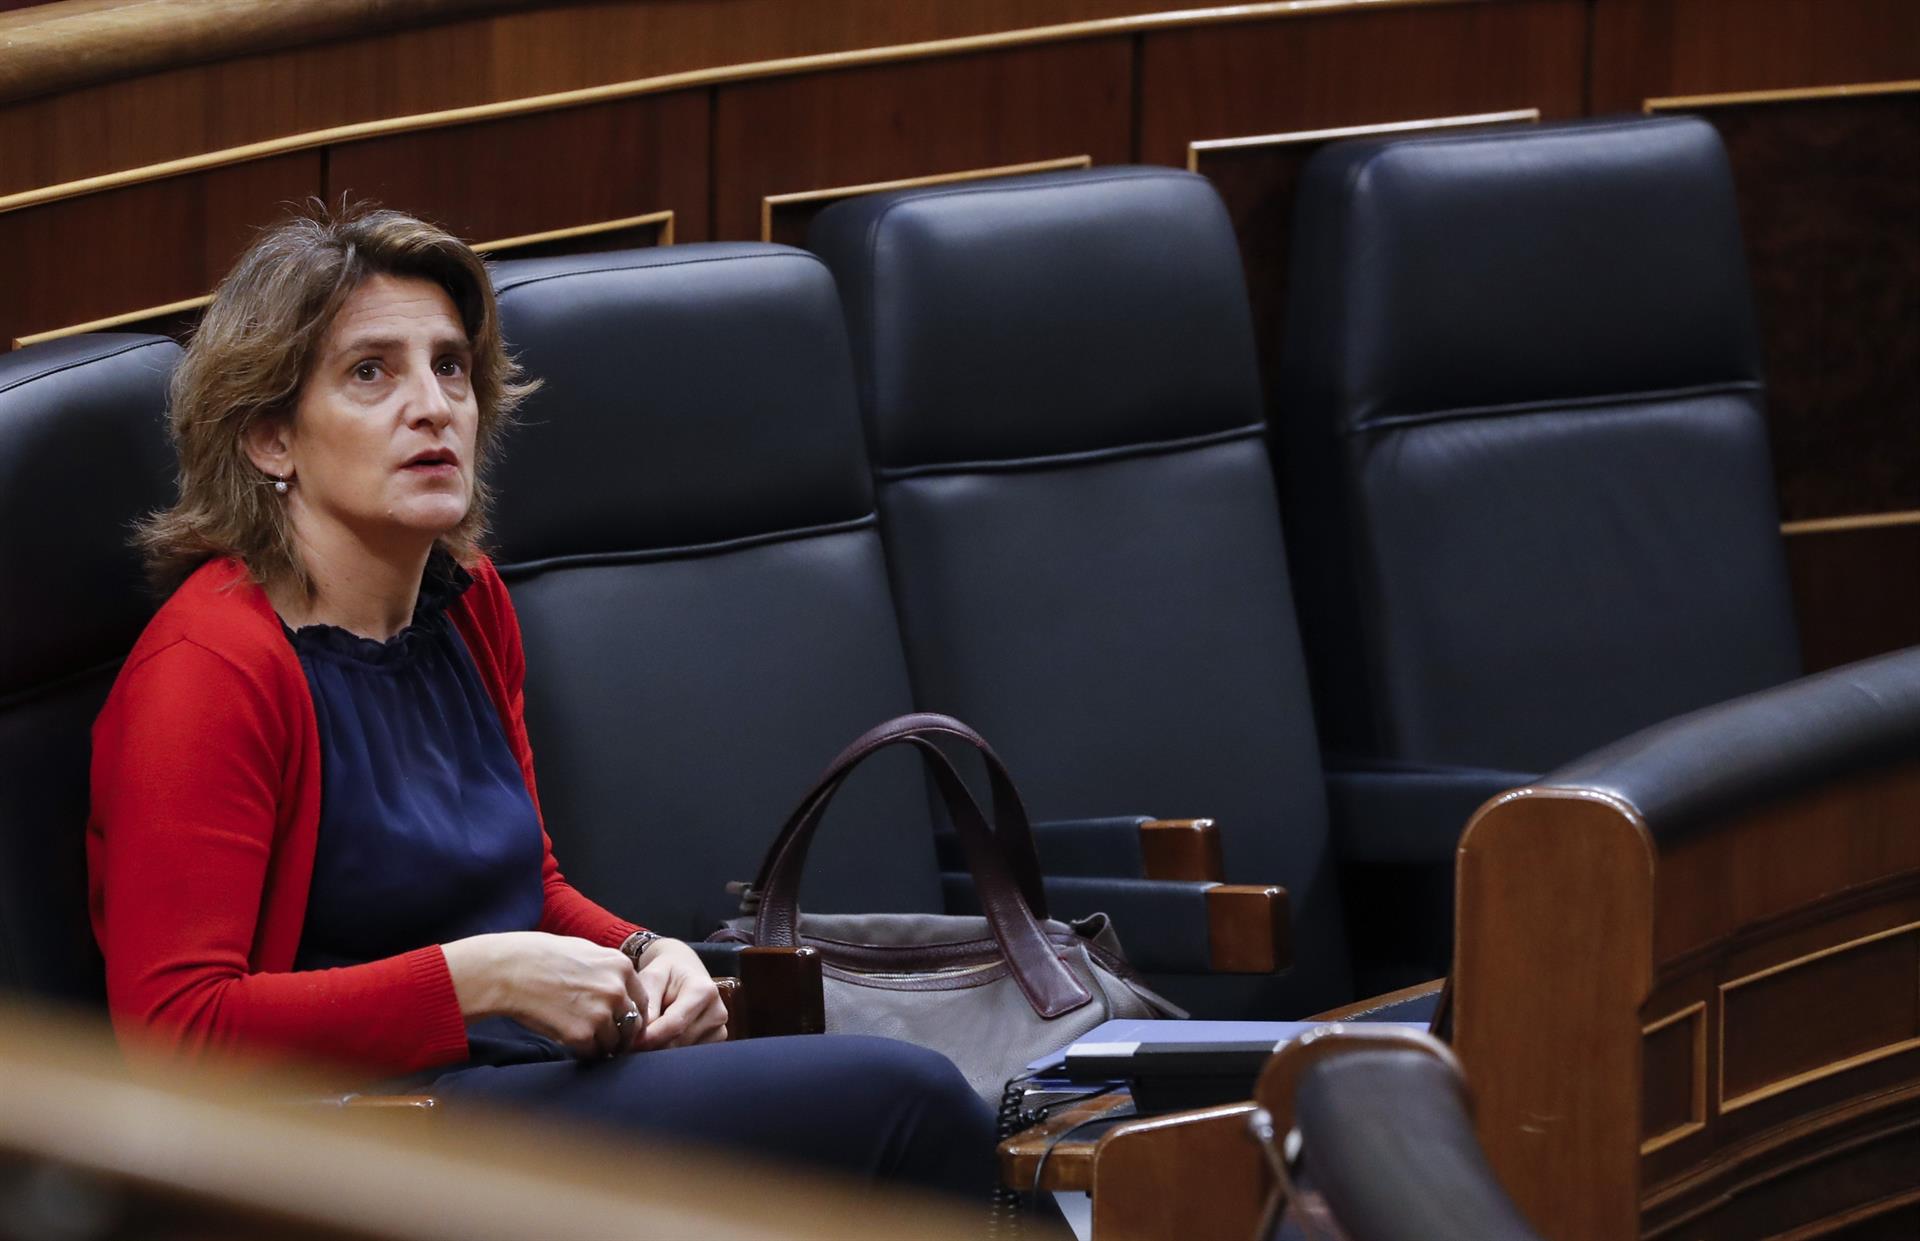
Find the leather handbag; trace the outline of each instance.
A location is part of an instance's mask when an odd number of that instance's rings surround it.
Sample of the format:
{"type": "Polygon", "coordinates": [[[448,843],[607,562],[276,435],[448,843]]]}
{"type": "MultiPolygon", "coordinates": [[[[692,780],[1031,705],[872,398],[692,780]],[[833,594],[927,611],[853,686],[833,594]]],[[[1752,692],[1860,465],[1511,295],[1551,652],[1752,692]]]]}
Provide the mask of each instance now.
{"type": "Polygon", "coordinates": [[[1070,923],[1049,919],[1028,817],[1003,763],[979,734],[953,717],[922,712],[889,720],[858,738],[838,756],[783,826],[743,901],[743,914],[714,938],[767,946],[811,946],[821,955],[826,1031],[893,1037],[940,1051],[953,1060],[976,1091],[991,1104],[999,1104],[1006,1081],[1024,1072],[1026,1063],[1059,1049],[1107,1019],[1187,1015],[1142,985],[1126,962],[1108,919],[1101,913],[1070,923]],[[985,916],[918,914],[810,915],[799,910],[799,890],[806,854],[830,801],[855,767],[873,753],[904,743],[920,752],[960,841],[985,916]],[[958,738],[981,753],[989,778],[996,823],[992,827],[952,764],[932,742],[934,737],[958,738]]]}

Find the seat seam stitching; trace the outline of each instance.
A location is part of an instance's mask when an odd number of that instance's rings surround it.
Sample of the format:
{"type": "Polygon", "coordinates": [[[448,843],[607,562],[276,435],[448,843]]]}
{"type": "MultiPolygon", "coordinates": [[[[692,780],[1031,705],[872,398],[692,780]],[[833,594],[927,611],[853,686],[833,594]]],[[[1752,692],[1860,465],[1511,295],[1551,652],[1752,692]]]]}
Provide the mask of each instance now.
{"type": "Polygon", "coordinates": [[[24,376],[0,388],[0,393],[10,392],[17,388],[81,366],[109,360],[137,350],[164,344],[178,344],[169,338],[160,337],[152,339],[136,341],[106,354],[75,359],[46,370],[24,376]]]}

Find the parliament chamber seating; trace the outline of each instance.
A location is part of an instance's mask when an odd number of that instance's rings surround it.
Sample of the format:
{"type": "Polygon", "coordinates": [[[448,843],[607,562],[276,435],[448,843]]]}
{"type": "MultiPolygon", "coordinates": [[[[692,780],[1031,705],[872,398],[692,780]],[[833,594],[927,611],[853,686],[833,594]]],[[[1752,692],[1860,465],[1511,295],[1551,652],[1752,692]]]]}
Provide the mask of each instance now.
{"type": "Polygon", "coordinates": [[[133,521],[172,501],[174,461],[165,426],[167,384],[181,348],[163,336],[88,335],[0,356],[0,817],[0,990],[87,1009],[104,1005],[104,974],[89,922],[85,852],[91,726],[126,654],[155,608],[138,554],[129,541],[133,521]]]}
{"type": "MultiPolygon", "coordinates": [[[[569,875],[591,895],[672,933],[697,937],[729,914],[780,819],[840,744],[880,718],[916,708],[954,712],[995,740],[1040,818],[1055,912],[1116,908],[1131,955],[1205,1015],[1296,1016],[1415,974],[1446,930],[1405,910],[1407,870],[1457,865],[1452,1026],[1496,1184],[1482,1175],[1443,1062],[1419,1050],[1325,1059],[1287,1079],[1309,1183],[1357,1241],[1408,1201],[1370,1198],[1343,1167],[1386,1168],[1359,1121],[1401,1116],[1449,1156],[1390,1183],[1414,1195],[1459,1186],[1481,1236],[1525,1238],[1499,1187],[1554,1241],[1659,1233],[1712,1236],[1848,1226],[1920,1198],[1920,835],[1920,650],[1786,683],[1798,668],[1769,477],[1757,355],[1724,162],[1706,126],[1662,119],[1334,147],[1308,170],[1301,207],[1276,491],[1233,235],[1204,180],[1172,171],[1116,168],[869,196],[823,213],[805,251],[736,242],[498,264],[506,338],[541,388],[496,463],[495,553],[520,611],[545,815],[569,875]],[[1141,808],[1217,817],[1228,880],[1285,883],[1293,903],[1292,974],[1218,977],[1204,880],[1149,880],[1141,808]],[[1569,755],[1710,702],[1537,778],[1569,755]],[[1334,770],[1331,825],[1312,708],[1334,770]],[[1298,583],[1314,697],[1288,582],[1298,583]]],[[[0,982],[9,990],[97,1006],[101,997],[83,877],[87,728],[151,607],[127,529],[172,494],[162,409],[177,346],[161,337],[77,336],[0,359],[0,857],[0,982]]],[[[850,784],[808,874],[809,908],[934,909],[944,900],[931,807],[914,763],[895,755],[850,784]]],[[[1112,1186],[1139,1149],[1167,1161],[1179,1124],[1146,1120],[1101,1140],[1112,1186]]]]}
{"type": "Polygon", "coordinates": [[[1451,915],[1451,858],[1462,824],[1480,802],[1584,751],[1661,719],[1795,677],[1800,659],[1770,459],[1760,352],[1731,174],[1715,128],[1695,117],[1609,120],[1332,144],[1309,161],[1298,188],[1284,363],[1278,378],[1279,456],[1301,620],[1329,766],[1336,846],[1348,865],[1356,953],[1375,967],[1362,988],[1394,986],[1444,970],[1451,915]]]}
{"type": "Polygon", "coordinates": [[[815,220],[808,242],[834,268],[848,312],[890,566],[917,702],[973,721],[1013,764],[1039,818],[1096,815],[1144,805],[1209,816],[1218,822],[1228,881],[1284,883],[1292,907],[1293,971],[1273,979],[1207,978],[1172,990],[1199,1014],[1295,1017],[1352,1000],[1354,992],[1308,689],[1295,623],[1245,286],[1233,232],[1219,198],[1204,178],[1163,169],[1106,168],[877,194],[835,205],[815,220]]]}
{"type": "MultiPolygon", "coordinates": [[[[883,719],[916,710],[874,508],[843,318],[831,275],[812,254],[782,246],[733,243],[499,263],[495,271],[504,333],[514,354],[545,386],[525,403],[497,470],[496,557],[516,601],[528,656],[527,705],[549,827],[569,876],[591,895],[668,933],[699,940],[741,910],[727,883],[752,879],[780,824],[840,747],[883,719]]],[[[929,794],[911,755],[885,754],[856,773],[809,856],[802,903],[817,912],[940,911],[944,902],[929,794]]],[[[1102,909],[1118,916],[1138,966],[1180,975],[1247,966],[1217,951],[1211,881],[1145,877],[1135,856],[1048,877],[1045,896],[1057,915],[1102,909]]],[[[1044,857],[1072,856],[1074,839],[1111,825],[1038,825],[1044,857]]],[[[1238,942],[1274,931],[1265,907],[1218,934],[1238,942]]],[[[1136,842],[1144,814],[1119,821],[1136,842]]],[[[1022,784],[1040,773],[1015,764],[1022,784]]]]}

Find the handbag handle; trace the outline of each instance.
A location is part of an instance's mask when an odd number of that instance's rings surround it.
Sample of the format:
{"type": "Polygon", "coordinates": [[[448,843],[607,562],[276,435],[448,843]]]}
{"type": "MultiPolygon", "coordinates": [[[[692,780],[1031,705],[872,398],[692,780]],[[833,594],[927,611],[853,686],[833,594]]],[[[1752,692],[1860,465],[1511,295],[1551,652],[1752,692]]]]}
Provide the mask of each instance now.
{"type": "Polygon", "coordinates": [[[1043,1018],[1051,1019],[1091,1002],[1093,996],[1060,961],[1019,888],[1003,846],[950,761],[926,738],[926,732],[978,736],[951,717],[910,716],[890,721],[865,734],[838,757],[788,820],[763,865],[754,940],[763,947],[788,947],[798,945],[798,885],[808,849],[829,802],[860,761],[879,750],[895,744],[911,744],[921,755],[959,835],[990,931],[1007,961],[1009,971],[1033,1010],[1043,1018]]]}
{"type": "MultiPolygon", "coordinates": [[[[1048,908],[1029,817],[1006,765],[982,735],[956,717],[932,712],[909,713],[880,723],[857,738],[829,763],[809,797],[832,793],[825,788],[871,754],[909,737],[949,736],[963,741],[980,754],[988,775],[993,807],[993,824],[1009,866],[1029,909],[1040,919],[1048,917],[1048,908]]],[[[763,859],[762,867],[752,886],[757,893],[768,889],[773,865],[795,831],[807,803],[804,799],[763,859]]]]}

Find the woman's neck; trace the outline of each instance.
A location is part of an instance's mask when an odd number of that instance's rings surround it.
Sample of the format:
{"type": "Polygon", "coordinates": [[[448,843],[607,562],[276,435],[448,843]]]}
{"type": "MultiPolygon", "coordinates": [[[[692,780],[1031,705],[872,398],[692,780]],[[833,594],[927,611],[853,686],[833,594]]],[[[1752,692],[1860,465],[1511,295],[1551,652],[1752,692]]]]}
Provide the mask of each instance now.
{"type": "Polygon", "coordinates": [[[270,600],[283,620],[293,628],[316,624],[331,625],[361,636],[385,642],[412,621],[427,560],[433,548],[432,540],[402,548],[373,548],[349,537],[300,537],[296,530],[296,545],[314,589],[309,597],[296,588],[270,593],[270,600]]]}

